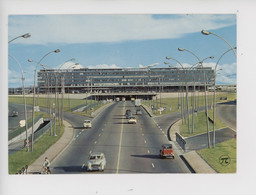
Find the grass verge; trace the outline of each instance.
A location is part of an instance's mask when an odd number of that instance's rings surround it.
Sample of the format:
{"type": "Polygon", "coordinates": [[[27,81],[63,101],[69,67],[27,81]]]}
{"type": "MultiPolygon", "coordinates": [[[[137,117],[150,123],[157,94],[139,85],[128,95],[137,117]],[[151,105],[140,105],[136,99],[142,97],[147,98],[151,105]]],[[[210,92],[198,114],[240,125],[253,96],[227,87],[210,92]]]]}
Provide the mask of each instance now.
{"type": "Polygon", "coordinates": [[[237,168],[236,161],[236,139],[231,139],[231,140],[218,144],[216,144],[215,148],[207,148],[197,151],[198,154],[215,170],[219,173],[236,173],[236,166],[237,168]]]}
{"type": "MultiPolygon", "coordinates": [[[[201,112],[196,115],[198,116],[194,116],[194,132],[189,133],[188,126],[188,121],[187,124],[180,125],[180,131],[181,135],[185,137],[189,137],[200,134],[208,132],[207,131],[207,127],[206,116],[205,112],[201,112]]],[[[218,129],[225,128],[227,125],[222,122],[222,121],[217,118],[216,120],[216,124],[215,128],[216,130],[218,129]]],[[[213,129],[213,123],[209,122],[209,130],[212,131],[213,129]]],[[[190,116],[190,127],[192,132],[192,116],[190,116]]],[[[209,114],[210,118],[212,116],[210,114],[213,112],[209,112],[209,114]]]]}
{"type": "Polygon", "coordinates": [[[34,143],[33,148],[33,152],[27,152],[25,148],[13,154],[8,157],[9,163],[9,174],[15,174],[26,165],[30,165],[31,164],[38,158],[63,135],[64,131],[64,126],[56,126],[56,131],[58,136],[50,136],[50,131],[47,131],[38,141],[34,143]]]}

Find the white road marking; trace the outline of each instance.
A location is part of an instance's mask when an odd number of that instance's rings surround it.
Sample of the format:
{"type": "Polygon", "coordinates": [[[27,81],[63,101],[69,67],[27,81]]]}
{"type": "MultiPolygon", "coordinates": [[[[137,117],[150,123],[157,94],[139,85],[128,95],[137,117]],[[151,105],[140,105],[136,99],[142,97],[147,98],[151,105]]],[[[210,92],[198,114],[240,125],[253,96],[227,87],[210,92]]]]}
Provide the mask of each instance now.
{"type": "Polygon", "coordinates": [[[77,138],[79,135],[76,136],[76,137],[77,138]]]}
{"type": "Polygon", "coordinates": [[[101,135],[102,134],[99,134],[99,138],[101,135]]]}
{"type": "Polygon", "coordinates": [[[143,141],[146,143],[146,140],[143,141]]]}
{"type": "Polygon", "coordinates": [[[152,167],[155,168],[154,164],[152,162],[152,167]]]}
{"type": "Polygon", "coordinates": [[[98,142],[96,141],[93,143],[96,144],[98,142]]]}
{"type": "MultiPolygon", "coordinates": [[[[121,149],[122,142],[123,128],[123,118],[122,120],[121,124],[122,122],[121,129],[120,139],[119,146],[118,158],[117,165],[117,169],[116,173],[120,172],[119,171],[119,165],[120,161],[121,149]]],[[[123,108],[123,114],[124,112],[125,105],[123,108]]]]}
{"type": "Polygon", "coordinates": [[[79,136],[81,133],[83,132],[79,132],[79,136]]]}
{"type": "Polygon", "coordinates": [[[149,149],[147,152],[150,153],[149,149]]]}
{"type": "Polygon", "coordinates": [[[93,152],[91,151],[88,153],[91,154],[93,152]]]}

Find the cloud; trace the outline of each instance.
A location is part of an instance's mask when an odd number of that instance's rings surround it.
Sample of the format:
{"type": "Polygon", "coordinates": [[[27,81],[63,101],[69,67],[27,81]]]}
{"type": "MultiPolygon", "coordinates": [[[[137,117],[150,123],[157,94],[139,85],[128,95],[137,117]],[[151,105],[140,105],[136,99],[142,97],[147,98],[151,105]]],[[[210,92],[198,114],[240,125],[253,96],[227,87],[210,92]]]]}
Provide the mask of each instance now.
{"type": "Polygon", "coordinates": [[[88,66],[89,69],[114,69],[123,68],[115,64],[107,65],[109,64],[100,64],[98,65],[92,66],[88,66]]]}
{"type": "Polygon", "coordinates": [[[17,39],[16,42],[27,44],[39,44],[62,43],[84,43],[107,42],[116,42],[134,40],[146,40],[174,38],[182,37],[188,33],[200,32],[203,29],[209,30],[221,28],[233,25],[235,24],[235,15],[229,15],[174,15],[177,17],[167,17],[173,15],[162,15],[164,17],[156,18],[149,14],[115,14],[103,15],[100,14],[96,15],[40,15],[36,16],[30,15],[9,16],[9,39],[20,35],[20,34],[29,32],[31,36],[29,40],[17,39]]]}

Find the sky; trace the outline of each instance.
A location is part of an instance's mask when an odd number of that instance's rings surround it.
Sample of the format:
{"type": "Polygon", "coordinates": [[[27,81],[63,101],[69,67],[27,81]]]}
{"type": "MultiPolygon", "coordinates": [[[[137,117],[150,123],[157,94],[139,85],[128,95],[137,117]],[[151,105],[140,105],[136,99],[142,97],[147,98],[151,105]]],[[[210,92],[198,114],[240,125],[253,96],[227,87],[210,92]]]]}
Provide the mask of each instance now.
{"type": "MultiPolygon", "coordinates": [[[[34,71],[36,67],[36,63],[42,59],[41,63],[53,68],[58,68],[64,63],[75,57],[74,63],[78,63],[85,68],[137,68],[148,65],[155,64],[155,67],[169,67],[163,62],[168,62],[173,66],[180,66],[174,61],[165,59],[166,56],[176,59],[184,65],[188,67],[197,63],[198,61],[196,57],[190,53],[185,51],[178,51],[178,47],[191,51],[201,60],[214,55],[214,59],[208,59],[204,61],[204,66],[215,68],[217,62],[223,53],[231,48],[225,41],[214,35],[205,35],[201,34],[201,30],[206,30],[214,33],[224,38],[232,47],[236,47],[237,41],[237,19],[235,14],[122,14],[67,14],[49,15],[8,15],[8,39],[9,41],[16,37],[29,32],[32,36],[26,39],[22,38],[17,39],[8,44],[8,54],[12,56],[8,58],[8,87],[17,87],[21,86],[21,72],[18,65],[13,57],[19,62],[24,73],[25,79],[25,86],[32,86],[34,71]],[[44,55],[59,48],[61,53],[52,53],[43,58],[44,55]],[[31,58],[34,62],[27,62],[31,58]]],[[[237,73],[236,58],[232,50],[222,57],[218,64],[217,69],[221,69],[217,75],[217,84],[236,84],[237,73]]]]}

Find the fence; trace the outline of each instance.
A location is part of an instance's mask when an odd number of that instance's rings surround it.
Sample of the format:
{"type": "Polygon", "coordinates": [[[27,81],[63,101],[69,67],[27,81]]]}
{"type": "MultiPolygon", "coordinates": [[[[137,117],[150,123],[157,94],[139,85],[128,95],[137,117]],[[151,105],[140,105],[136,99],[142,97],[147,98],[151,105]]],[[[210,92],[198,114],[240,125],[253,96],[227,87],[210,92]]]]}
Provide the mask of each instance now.
{"type": "MultiPolygon", "coordinates": [[[[50,120],[50,122],[46,125],[38,130],[34,133],[34,140],[32,141],[36,142],[42,135],[48,131],[51,127],[52,126],[54,125],[54,120],[50,120]]],[[[30,134],[29,139],[28,137],[30,144],[32,139],[31,135],[30,134]]]]}

